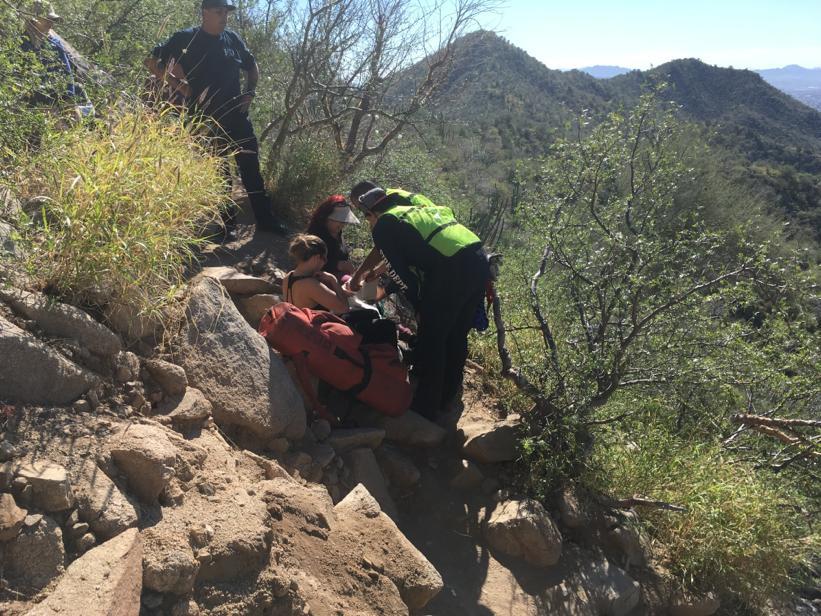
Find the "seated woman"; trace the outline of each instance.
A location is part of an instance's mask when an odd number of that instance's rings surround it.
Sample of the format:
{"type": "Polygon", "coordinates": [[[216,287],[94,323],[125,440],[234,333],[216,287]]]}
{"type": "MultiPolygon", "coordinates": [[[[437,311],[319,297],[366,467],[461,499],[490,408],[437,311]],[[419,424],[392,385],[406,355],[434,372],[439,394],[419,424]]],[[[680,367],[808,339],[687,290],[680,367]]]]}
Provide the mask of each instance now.
{"type": "Polygon", "coordinates": [[[289,246],[289,253],[297,267],[286,275],[282,283],[283,293],[286,301],[300,308],[329,311],[339,314],[347,312],[349,308],[347,299],[352,293],[344,290],[337,279],[331,274],[322,270],[327,260],[327,248],[322,239],[314,235],[300,234],[293,238],[289,246]]]}
{"type": "Polygon", "coordinates": [[[343,195],[331,195],[312,212],[306,233],[322,238],[328,249],[328,258],[322,270],[335,276],[341,282],[345,282],[356,270],[350,261],[349,252],[342,236],[342,231],[346,225],[360,223],[343,195]]]}

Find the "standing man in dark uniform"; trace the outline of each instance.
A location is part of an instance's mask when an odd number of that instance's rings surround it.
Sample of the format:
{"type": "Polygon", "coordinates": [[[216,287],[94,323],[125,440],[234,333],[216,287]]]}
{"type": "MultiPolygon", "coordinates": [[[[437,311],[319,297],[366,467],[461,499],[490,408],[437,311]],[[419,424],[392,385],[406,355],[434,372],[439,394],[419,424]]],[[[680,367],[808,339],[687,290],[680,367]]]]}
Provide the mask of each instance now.
{"type": "Polygon", "coordinates": [[[414,354],[414,373],[419,379],[412,407],[417,412],[433,420],[456,398],[463,381],[463,372],[468,350],[468,334],[473,325],[490,276],[488,261],[479,237],[456,221],[450,208],[435,205],[426,198],[415,199],[413,194],[395,190],[389,193],[377,186],[363,193],[361,183],[352,192],[370,227],[374,244],[387,264],[387,274],[416,309],[419,328],[414,354]]]}
{"type": "MultiPolygon", "coordinates": [[[[255,59],[241,38],[234,32],[226,29],[228,14],[236,8],[226,0],[201,0],[201,25],[176,32],[164,43],[155,47],[145,66],[158,78],[166,80],[178,93],[186,98],[191,109],[214,120],[227,150],[233,154],[255,215],[258,230],[281,233],[286,229],[273,216],[270,198],[266,191],[260,169],[258,144],[248,113],[259,77],[259,70],[255,59]],[[241,89],[240,71],[246,74],[246,87],[241,89]]],[[[234,234],[236,212],[231,212],[226,219],[226,239],[234,234]]]]}

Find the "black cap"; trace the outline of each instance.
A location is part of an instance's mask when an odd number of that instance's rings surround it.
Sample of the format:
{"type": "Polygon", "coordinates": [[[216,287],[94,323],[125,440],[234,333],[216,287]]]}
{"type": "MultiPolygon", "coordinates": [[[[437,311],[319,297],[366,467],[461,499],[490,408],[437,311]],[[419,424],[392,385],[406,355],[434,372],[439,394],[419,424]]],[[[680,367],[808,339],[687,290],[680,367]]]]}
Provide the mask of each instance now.
{"type": "Polygon", "coordinates": [[[227,0],[202,0],[201,7],[202,9],[219,8],[226,8],[230,11],[231,10],[235,10],[236,6],[232,4],[227,0]]]}
{"type": "Polygon", "coordinates": [[[360,209],[366,212],[372,212],[374,208],[384,201],[387,197],[386,193],[381,187],[377,187],[370,190],[358,198],[357,202],[360,209]]]}
{"type": "Polygon", "coordinates": [[[353,186],[350,193],[350,200],[357,204],[360,197],[369,191],[373,189],[378,187],[378,185],[370,181],[365,180],[360,182],[353,186]]]}

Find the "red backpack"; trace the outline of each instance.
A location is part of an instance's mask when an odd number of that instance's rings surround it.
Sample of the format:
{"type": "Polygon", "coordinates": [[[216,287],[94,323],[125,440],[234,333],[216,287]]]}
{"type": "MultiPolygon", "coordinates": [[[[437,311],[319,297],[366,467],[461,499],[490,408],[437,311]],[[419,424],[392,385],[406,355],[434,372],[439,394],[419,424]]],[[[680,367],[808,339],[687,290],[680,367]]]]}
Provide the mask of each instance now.
{"type": "MultiPolygon", "coordinates": [[[[342,319],[331,313],[298,308],[288,302],[282,302],[269,309],[261,320],[258,329],[272,348],[293,360],[298,370],[305,369],[338,390],[349,393],[375,410],[389,416],[399,416],[409,408],[412,397],[407,371],[400,358],[397,348],[389,344],[363,344],[361,335],[354,332],[342,319]]],[[[314,398],[312,389],[305,393],[314,398]]]]}

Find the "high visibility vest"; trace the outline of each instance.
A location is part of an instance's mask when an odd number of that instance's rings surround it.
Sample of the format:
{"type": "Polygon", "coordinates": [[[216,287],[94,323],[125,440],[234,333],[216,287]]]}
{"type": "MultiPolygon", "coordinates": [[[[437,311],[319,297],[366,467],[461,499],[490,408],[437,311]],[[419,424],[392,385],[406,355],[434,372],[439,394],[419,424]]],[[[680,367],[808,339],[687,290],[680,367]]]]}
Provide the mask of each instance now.
{"type": "Polygon", "coordinates": [[[443,206],[429,205],[424,207],[414,206],[394,206],[384,212],[381,216],[391,216],[411,225],[430,246],[446,257],[451,257],[463,248],[481,242],[480,238],[467,228],[457,222],[451,209],[443,206]]]}

